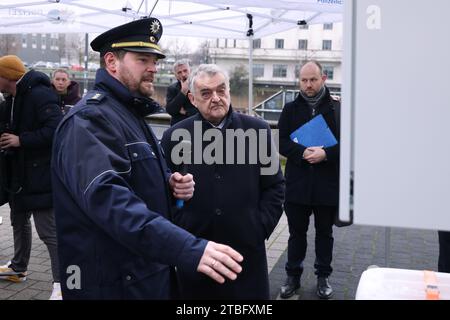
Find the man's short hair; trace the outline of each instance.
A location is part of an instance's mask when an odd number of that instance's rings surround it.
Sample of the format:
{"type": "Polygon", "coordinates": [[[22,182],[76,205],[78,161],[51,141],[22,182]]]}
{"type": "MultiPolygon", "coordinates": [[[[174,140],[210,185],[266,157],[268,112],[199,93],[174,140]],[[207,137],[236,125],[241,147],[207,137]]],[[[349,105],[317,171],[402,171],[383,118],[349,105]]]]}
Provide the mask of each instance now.
{"type": "Polygon", "coordinates": [[[179,66],[184,65],[188,65],[186,66],[190,67],[190,63],[188,59],[179,59],[181,60],[177,60],[174,64],[173,67],[173,71],[176,72],[176,68],[179,66]]]}
{"type": "Polygon", "coordinates": [[[229,77],[227,72],[216,64],[202,64],[196,68],[190,75],[189,80],[189,89],[192,94],[195,94],[195,90],[194,85],[197,78],[203,74],[207,74],[209,77],[213,77],[217,74],[221,74],[224,76],[225,80],[226,87],[229,89],[230,88],[229,81],[229,77]]]}
{"type": "MultiPolygon", "coordinates": [[[[127,51],[123,50],[118,50],[114,51],[109,51],[120,60],[123,60],[123,58],[125,55],[127,51]]],[[[106,66],[105,59],[104,61],[104,56],[101,56],[100,59],[100,66],[101,68],[105,68],[106,66]]]]}
{"type": "Polygon", "coordinates": [[[70,75],[68,71],[65,69],[60,69],[62,68],[55,70],[52,74],[52,79],[54,78],[57,73],[63,73],[67,75],[70,80],[70,75]]]}

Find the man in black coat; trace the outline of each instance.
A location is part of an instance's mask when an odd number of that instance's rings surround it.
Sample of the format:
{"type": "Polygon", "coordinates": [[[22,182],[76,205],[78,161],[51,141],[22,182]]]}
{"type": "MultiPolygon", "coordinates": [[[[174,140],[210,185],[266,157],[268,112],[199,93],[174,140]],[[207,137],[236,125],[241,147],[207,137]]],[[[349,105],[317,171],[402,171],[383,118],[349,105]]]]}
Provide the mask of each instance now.
{"type": "Polygon", "coordinates": [[[285,284],[281,288],[280,297],[285,298],[292,296],[300,286],[300,278],[303,271],[303,262],[305,258],[307,246],[307,232],[311,214],[314,213],[316,259],[314,265],[318,279],[317,286],[317,295],[323,299],[328,299],[332,296],[333,292],[328,280],[332,272],[331,264],[333,249],[333,241],[332,229],[335,215],[337,211],[339,192],[339,136],[337,119],[339,103],[331,98],[329,91],[324,84],[327,76],[323,74],[321,65],[315,61],[310,61],[303,66],[300,71],[300,93],[296,100],[285,105],[279,120],[280,146],[280,153],[287,157],[286,170],[286,194],[285,211],[287,215],[290,234],[288,244],[288,260],[285,266],[287,277],[285,284]],[[338,142],[332,146],[305,146],[293,141],[290,136],[295,131],[313,118],[321,114],[338,142]]]}
{"type": "Polygon", "coordinates": [[[53,299],[61,299],[59,280],[56,233],[53,209],[52,189],[50,175],[51,146],[56,127],[62,118],[62,114],[57,102],[57,98],[50,85],[50,80],[45,74],[33,70],[26,72],[22,62],[18,57],[11,55],[0,58],[0,90],[9,94],[6,100],[5,111],[6,119],[1,119],[3,130],[1,134],[0,143],[4,159],[6,178],[2,177],[8,191],[14,239],[14,256],[11,262],[0,268],[0,272],[7,275],[6,279],[15,282],[20,282],[26,280],[26,273],[30,256],[32,237],[30,218],[33,214],[36,229],[40,238],[48,248],[50,256],[54,285],[53,299]]]}
{"type": "Polygon", "coordinates": [[[190,101],[188,97],[188,93],[189,89],[188,80],[190,74],[190,70],[189,61],[186,59],[181,59],[183,60],[176,61],[173,67],[173,69],[177,82],[172,84],[167,88],[166,101],[166,110],[172,117],[171,121],[171,125],[173,125],[180,121],[185,119],[197,113],[197,109],[190,101]]]}
{"type": "Polygon", "coordinates": [[[201,65],[191,75],[189,99],[200,110],[197,115],[180,122],[165,132],[162,141],[168,162],[172,170],[180,170],[184,165],[186,171],[194,175],[196,182],[196,190],[192,199],[186,202],[173,216],[175,223],[199,237],[205,237],[231,246],[240,252],[244,257],[242,264],[243,270],[235,281],[220,285],[215,283],[203,275],[177,269],[182,299],[269,299],[269,286],[265,244],[277,224],[282,213],[282,204],[284,192],[284,179],[279,165],[278,154],[272,145],[270,126],[262,120],[234,112],[230,104],[229,80],[224,71],[215,65],[201,65]],[[183,141],[179,142],[181,136],[183,141]]]}

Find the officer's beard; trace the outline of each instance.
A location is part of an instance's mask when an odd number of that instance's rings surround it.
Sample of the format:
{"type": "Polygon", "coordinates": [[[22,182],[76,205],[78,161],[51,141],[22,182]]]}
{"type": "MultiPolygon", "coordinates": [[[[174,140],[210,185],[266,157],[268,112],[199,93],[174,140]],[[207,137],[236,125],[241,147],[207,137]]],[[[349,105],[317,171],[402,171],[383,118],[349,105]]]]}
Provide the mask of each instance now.
{"type": "Polygon", "coordinates": [[[148,97],[152,95],[153,91],[151,83],[153,82],[154,76],[152,73],[146,73],[141,77],[139,79],[132,74],[129,70],[123,70],[126,72],[121,73],[120,81],[133,93],[137,93],[143,96],[148,97]]]}
{"type": "Polygon", "coordinates": [[[152,81],[147,80],[145,81],[141,81],[139,86],[138,93],[146,97],[151,97],[154,91],[152,81]]]}

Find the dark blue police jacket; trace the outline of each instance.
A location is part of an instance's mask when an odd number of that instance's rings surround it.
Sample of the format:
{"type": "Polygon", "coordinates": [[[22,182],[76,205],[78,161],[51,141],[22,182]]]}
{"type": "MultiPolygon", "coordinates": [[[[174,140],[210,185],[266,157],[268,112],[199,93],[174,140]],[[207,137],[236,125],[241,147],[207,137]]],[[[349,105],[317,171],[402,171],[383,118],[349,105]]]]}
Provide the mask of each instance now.
{"type": "Polygon", "coordinates": [[[52,168],[52,181],[54,188],[54,201],[61,275],[61,283],[64,299],[171,299],[170,280],[170,266],[195,272],[207,242],[197,238],[168,221],[171,201],[168,180],[170,174],[160,149],[153,134],[143,120],[144,115],[152,111],[151,100],[141,97],[133,96],[130,91],[102,68],[97,73],[94,91],[87,94],[64,118],[57,130],[53,147],[52,168]]]}

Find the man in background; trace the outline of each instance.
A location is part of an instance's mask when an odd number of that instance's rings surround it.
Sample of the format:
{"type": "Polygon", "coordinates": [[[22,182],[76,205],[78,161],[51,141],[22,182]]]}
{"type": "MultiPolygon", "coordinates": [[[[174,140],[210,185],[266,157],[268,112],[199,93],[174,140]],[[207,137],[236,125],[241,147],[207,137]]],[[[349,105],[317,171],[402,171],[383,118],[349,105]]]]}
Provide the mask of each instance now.
{"type": "Polygon", "coordinates": [[[174,83],[167,88],[166,101],[166,111],[172,116],[171,123],[172,126],[178,122],[196,114],[198,112],[196,108],[190,101],[188,97],[189,87],[188,79],[190,74],[190,69],[189,62],[186,58],[175,62],[173,69],[177,82],[174,83]]]}
{"type": "Polygon", "coordinates": [[[300,286],[300,279],[303,272],[307,246],[307,232],[310,221],[310,216],[314,214],[316,260],[314,264],[317,281],[317,296],[322,299],[329,299],[334,293],[328,279],[333,270],[331,266],[333,250],[333,225],[338,206],[339,190],[339,122],[338,115],[340,103],[331,98],[329,90],[325,85],[326,76],[323,72],[322,66],[316,61],[309,61],[303,65],[300,71],[300,93],[296,100],[285,105],[281,114],[278,125],[280,137],[280,153],[287,158],[285,175],[286,181],[285,211],[288,219],[289,232],[288,249],[288,259],[285,266],[287,277],[280,293],[281,298],[290,298],[300,286]],[[318,115],[322,115],[327,124],[337,141],[336,145],[327,147],[321,146],[305,146],[295,142],[289,137],[292,133],[318,115]]]}
{"type": "Polygon", "coordinates": [[[52,87],[58,95],[58,104],[63,112],[66,113],[68,108],[75,105],[81,98],[79,90],[79,85],[75,80],[70,80],[70,76],[67,70],[63,69],[58,69],[53,72],[52,79],[52,87]]]}
{"type": "Polygon", "coordinates": [[[0,272],[5,279],[14,282],[23,282],[26,278],[32,243],[32,231],[30,219],[32,214],[37,233],[46,246],[49,252],[54,283],[51,299],[61,300],[56,232],[53,205],[52,188],[50,176],[50,165],[52,142],[56,128],[62,118],[62,114],[57,102],[57,98],[51,87],[50,80],[47,75],[34,70],[26,71],[22,61],[17,56],[9,55],[0,58],[0,91],[8,94],[1,113],[5,117],[0,120],[3,126],[0,138],[1,156],[5,167],[1,170],[7,176],[2,179],[8,194],[8,200],[11,210],[11,223],[13,228],[14,246],[14,255],[10,262],[0,268],[0,272]]]}

